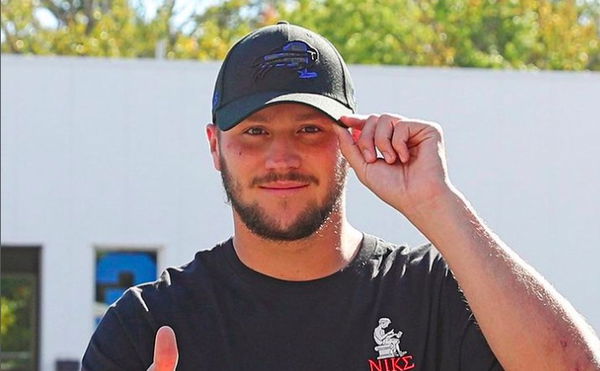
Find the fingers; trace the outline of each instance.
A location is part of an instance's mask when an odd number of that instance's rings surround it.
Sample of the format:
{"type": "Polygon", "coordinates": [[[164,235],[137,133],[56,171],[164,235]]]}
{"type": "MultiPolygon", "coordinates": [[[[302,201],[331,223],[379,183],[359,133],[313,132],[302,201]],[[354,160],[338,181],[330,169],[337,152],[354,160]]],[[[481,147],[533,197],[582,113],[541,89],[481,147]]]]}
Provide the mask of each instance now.
{"type": "Polygon", "coordinates": [[[350,114],[352,115],[346,115],[341,117],[340,120],[342,123],[348,127],[356,129],[361,130],[364,124],[368,117],[364,115],[354,114],[350,114]]]}
{"type": "Polygon", "coordinates": [[[162,326],[157,332],[155,339],[154,357],[153,370],[156,371],[174,371],[178,362],[178,352],[175,334],[172,328],[168,326],[162,326]]]}
{"type": "Polygon", "coordinates": [[[410,153],[408,147],[408,142],[410,138],[410,125],[405,124],[405,129],[398,127],[402,125],[400,120],[394,124],[394,128],[399,130],[394,130],[391,141],[391,145],[396,153],[399,155],[401,162],[406,163],[410,160],[410,153]]]}
{"type": "Polygon", "coordinates": [[[356,145],[356,140],[349,131],[342,127],[334,124],[334,130],[338,138],[340,149],[343,155],[349,163],[352,168],[356,170],[357,169],[363,168],[366,163],[361,152],[360,148],[356,145]]]}
{"type": "Polygon", "coordinates": [[[403,163],[407,163],[410,158],[410,154],[408,148],[408,143],[412,133],[418,132],[414,128],[425,125],[416,121],[410,121],[401,116],[388,114],[376,115],[364,116],[360,115],[344,116],[339,120],[351,128],[361,130],[360,136],[355,142],[367,163],[371,163],[377,161],[377,149],[381,153],[388,164],[392,164],[399,160],[403,163]]]}
{"type": "Polygon", "coordinates": [[[352,129],[353,132],[360,131],[360,135],[358,136],[358,140],[355,140],[364,158],[367,162],[371,162],[375,161],[377,157],[373,139],[375,133],[378,116],[376,115],[365,116],[361,115],[352,115],[350,116],[344,116],[339,120],[352,129]]]}
{"type": "Polygon", "coordinates": [[[394,120],[385,118],[379,122],[376,126],[374,140],[375,145],[383,155],[385,160],[389,165],[395,162],[397,158],[396,153],[391,141],[394,134],[395,124],[394,120]]]}

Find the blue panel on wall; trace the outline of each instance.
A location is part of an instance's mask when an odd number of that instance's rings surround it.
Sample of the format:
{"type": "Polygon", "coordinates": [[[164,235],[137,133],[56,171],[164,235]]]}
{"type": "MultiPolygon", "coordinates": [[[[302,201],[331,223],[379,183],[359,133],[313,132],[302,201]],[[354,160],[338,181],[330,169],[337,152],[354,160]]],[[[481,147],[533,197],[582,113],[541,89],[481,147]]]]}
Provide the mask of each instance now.
{"type": "Polygon", "coordinates": [[[96,265],[96,305],[95,323],[98,324],[102,316],[101,314],[107,306],[115,302],[129,287],[143,283],[156,280],[157,276],[156,251],[112,251],[110,252],[99,252],[97,256],[96,265]]]}
{"type": "Polygon", "coordinates": [[[115,284],[119,282],[119,275],[125,271],[133,274],[133,284],[136,285],[145,282],[156,280],[156,262],[151,258],[147,252],[110,252],[101,257],[97,263],[96,278],[97,284],[115,284]]]}
{"type": "Polygon", "coordinates": [[[105,304],[111,304],[121,297],[121,296],[126,290],[126,288],[113,288],[105,290],[104,294],[105,304]]]}

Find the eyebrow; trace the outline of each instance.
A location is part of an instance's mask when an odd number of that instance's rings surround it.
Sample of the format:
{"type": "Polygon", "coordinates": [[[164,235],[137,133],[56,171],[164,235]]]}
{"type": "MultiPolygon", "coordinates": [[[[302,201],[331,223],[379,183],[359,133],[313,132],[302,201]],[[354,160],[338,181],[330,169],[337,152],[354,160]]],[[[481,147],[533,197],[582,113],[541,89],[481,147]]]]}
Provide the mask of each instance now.
{"type": "MultiPolygon", "coordinates": [[[[318,119],[323,119],[327,116],[325,114],[317,112],[307,112],[294,116],[294,119],[298,121],[304,121],[318,119]]],[[[271,115],[266,115],[262,113],[258,112],[248,117],[248,120],[254,122],[264,122],[268,121],[271,115]]]]}

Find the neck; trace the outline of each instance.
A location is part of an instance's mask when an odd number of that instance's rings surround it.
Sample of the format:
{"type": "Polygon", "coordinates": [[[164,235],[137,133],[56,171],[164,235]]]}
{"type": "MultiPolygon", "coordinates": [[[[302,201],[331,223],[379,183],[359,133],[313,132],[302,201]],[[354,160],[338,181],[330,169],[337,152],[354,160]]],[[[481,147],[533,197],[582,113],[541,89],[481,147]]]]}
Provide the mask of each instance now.
{"type": "Polygon", "coordinates": [[[235,250],[240,260],[248,267],[258,272],[275,278],[292,281],[303,281],[321,278],[332,274],[343,268],[353,259],[359,248],[362,238],[362,234],[348,223],[342,206],[340,211],[334,212],[318,231],[307,237],[296,241],[274,241],[260,237],[247,228],[234,211],[234,228],[235,232],[233,240],[235,250]]]}

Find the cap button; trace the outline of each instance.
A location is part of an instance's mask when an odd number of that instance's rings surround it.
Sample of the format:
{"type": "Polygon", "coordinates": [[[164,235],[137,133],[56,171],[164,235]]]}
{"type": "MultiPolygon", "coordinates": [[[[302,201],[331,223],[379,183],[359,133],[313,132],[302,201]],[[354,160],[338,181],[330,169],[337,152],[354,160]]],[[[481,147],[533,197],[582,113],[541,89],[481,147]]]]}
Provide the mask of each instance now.
{"type": "Polygon", "coordinates": [[[289,22],[287,21],[279,21],[278,20],[277,25],[289,25],[289,22]]]}

